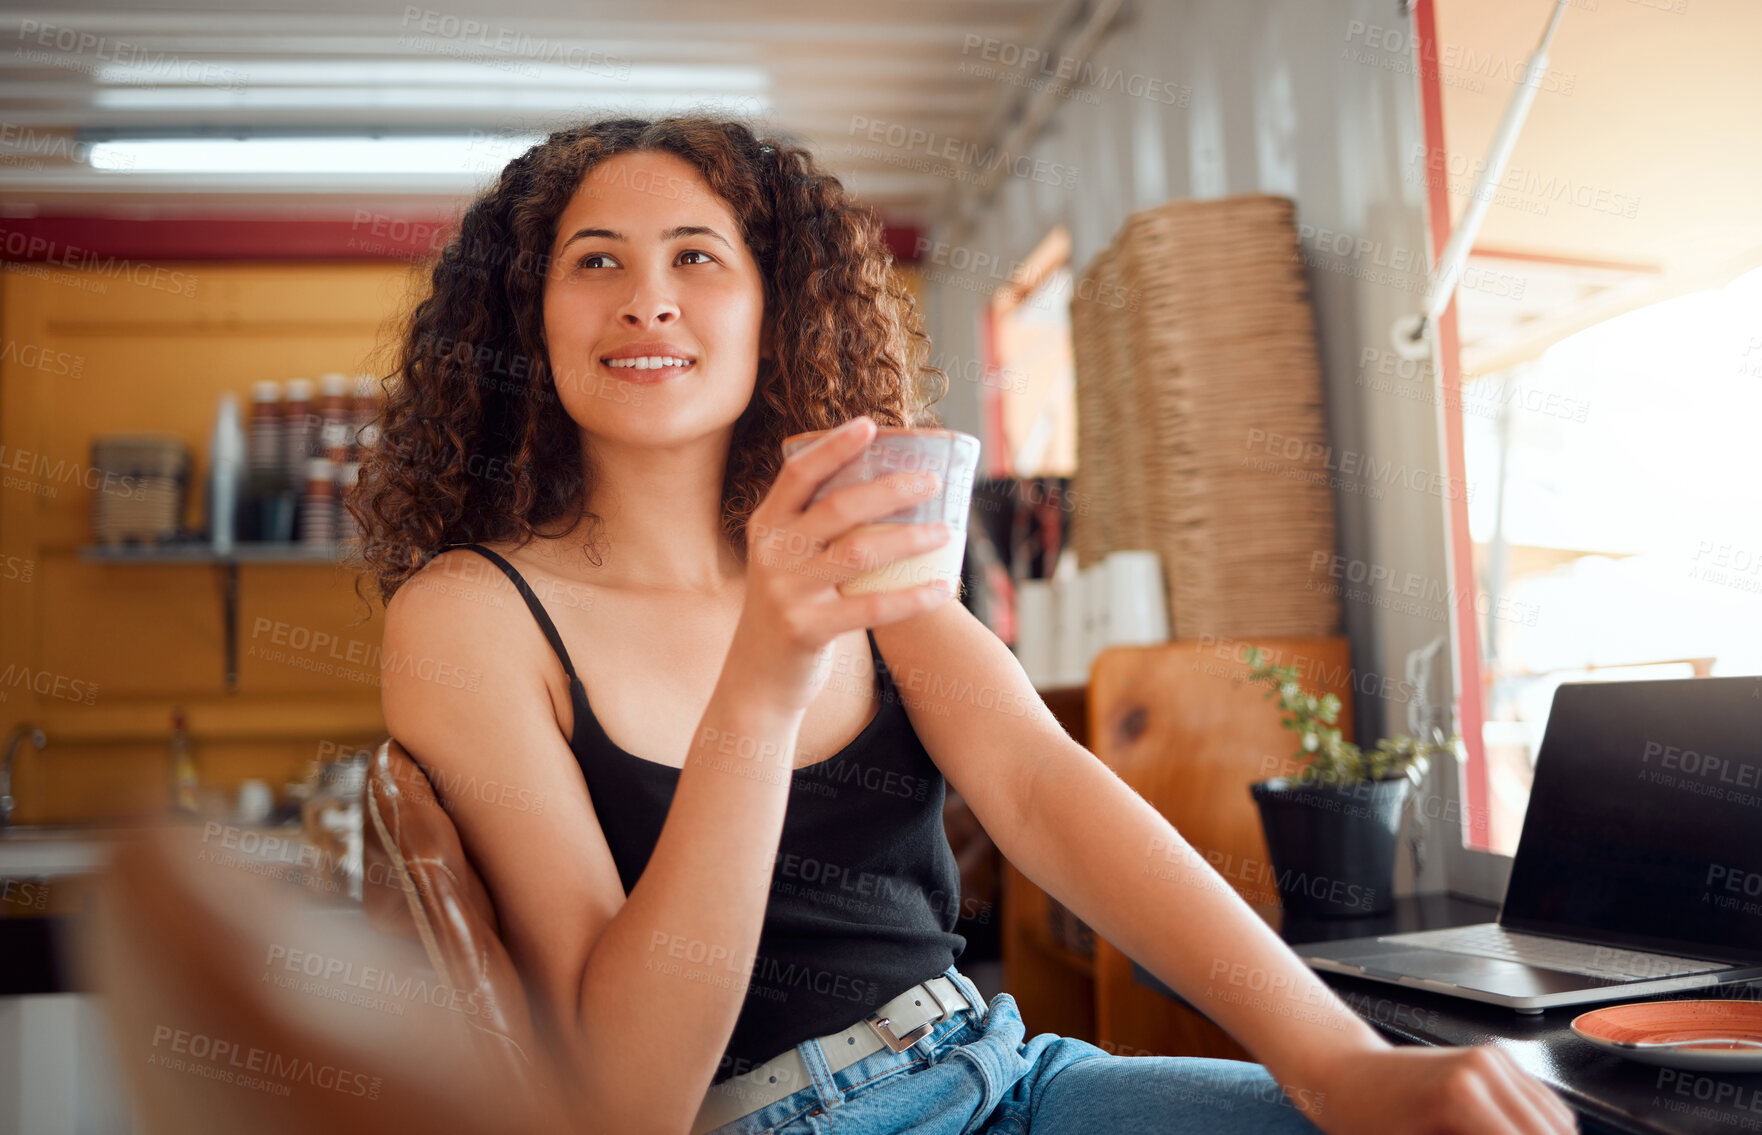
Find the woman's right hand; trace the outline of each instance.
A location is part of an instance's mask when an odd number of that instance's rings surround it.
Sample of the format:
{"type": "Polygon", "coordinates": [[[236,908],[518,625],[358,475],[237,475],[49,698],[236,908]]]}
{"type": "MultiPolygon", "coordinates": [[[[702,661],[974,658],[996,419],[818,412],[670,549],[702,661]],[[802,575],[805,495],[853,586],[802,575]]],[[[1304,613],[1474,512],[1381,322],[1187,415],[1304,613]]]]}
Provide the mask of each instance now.
{"type": "Polygon", "coordinates": [[[775,683],[780,705],[804,711],[827,681],[832,642],[843,632],[897,621],[939,606],[953,595],[952,589],[932,583],[902,589],[843,596],[837,586],[892,561],[939,547],[952,537],[945,525],[887,523],[859,533],[851,531],[908,508],[937,492],[939,479],[932,473],[895,473],[835,491],[808,507],[815,490],[836,471],[863,452],[875,435],[876,423],[866,415],[844,424],[786,459],[773,485],[751,514],[746,528],[748,557],[745,600],[731,652],[765,681],[775,683]]]}

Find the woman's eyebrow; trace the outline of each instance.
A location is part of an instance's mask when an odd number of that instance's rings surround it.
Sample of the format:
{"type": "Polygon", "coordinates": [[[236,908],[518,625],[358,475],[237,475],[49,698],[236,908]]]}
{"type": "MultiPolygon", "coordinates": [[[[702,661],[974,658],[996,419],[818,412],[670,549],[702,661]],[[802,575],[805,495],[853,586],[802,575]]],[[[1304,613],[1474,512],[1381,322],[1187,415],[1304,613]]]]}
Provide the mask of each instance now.
{"type": "MultiPolygon", "coordinates": [[[[712,238],[722,243],[732,251],[732,245],[723,237],[713,229],[705,226],[678,226],[664,231],[660,234],[661,240],[666,241],[688,236],[704,236],[712,238]]],[[[584,228],[575,232],[563,245],[563,250],[577,240],[588,238],[600,238],[622,242],[626,239],[623,234],[612,230],[600,228],[584,228]]]]}

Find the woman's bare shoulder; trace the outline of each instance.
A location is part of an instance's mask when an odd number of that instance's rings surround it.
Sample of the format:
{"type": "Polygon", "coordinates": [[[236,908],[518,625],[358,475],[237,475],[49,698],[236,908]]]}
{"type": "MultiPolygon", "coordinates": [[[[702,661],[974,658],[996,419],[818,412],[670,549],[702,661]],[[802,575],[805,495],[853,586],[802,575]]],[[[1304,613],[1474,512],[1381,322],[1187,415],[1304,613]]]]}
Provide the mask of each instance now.
{"type": "Polygon", "coordinates": [[[489,687],[519,686],[528,689],[549,685],[545,655],[517,620],[532,621],[513,582],[490,560],[463,548],[440,552],[402,584],[386,605],[381,664],[382,703],[389,721],[402,711],[426,712],[439,708],[438,703],[460,691],[474,694],[486,688],[486,675],[489,687]]]}
{"type": "Polygon", "coordinates": [[[510,595],[518,601],[518,594],[511,581],[491,560],[472,550],[456,548],[439,552],[401,584],[386,606],[386,635],[422,638],[482,635],[505,621],[487,616],[506,609],[510,595]]]}

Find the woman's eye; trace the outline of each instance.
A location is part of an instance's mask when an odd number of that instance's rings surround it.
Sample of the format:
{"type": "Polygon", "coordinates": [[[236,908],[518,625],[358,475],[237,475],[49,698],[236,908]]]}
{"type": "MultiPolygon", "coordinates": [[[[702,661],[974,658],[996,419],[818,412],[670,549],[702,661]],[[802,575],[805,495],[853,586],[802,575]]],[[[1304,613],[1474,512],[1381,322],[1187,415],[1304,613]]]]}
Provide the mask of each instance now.
{"type": "MultiPolygon", "coordinates": [[[[577,261],[577,268],[591,268],[598,267],[595,261],[609,261],[610,257],[606,254],[588,254],[577,261]]],[[[686,250],[679,255],[683,257],[701,257],[701,260],[690,261],[687,263],[714,263],[713,258],[700,250],[686,250]]]]}

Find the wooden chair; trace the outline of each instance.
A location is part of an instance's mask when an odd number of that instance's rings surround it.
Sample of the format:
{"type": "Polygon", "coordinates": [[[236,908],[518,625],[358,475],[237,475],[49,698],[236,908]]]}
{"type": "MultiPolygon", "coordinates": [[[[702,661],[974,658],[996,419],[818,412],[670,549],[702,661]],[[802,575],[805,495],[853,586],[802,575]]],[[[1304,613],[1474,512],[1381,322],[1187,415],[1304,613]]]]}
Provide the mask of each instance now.
{"type": "MultiPolygon", "coordinates": [[[[1280,726],[1280,713],[1259,688],[1246,684],[1245,641],[1200,639],[1104,649],[1093,662],[1081,711],[1048,697],[1056,713],[1077,724],[1072,733],[1157,810],[1251,904],[1276,920],[1278,899],[1250,783],[1297,772],[1294,736],[1280,726]]],[[[1131,958],[1096,936],[1092,956],[1079,953],[1049,932],[1050,897],[1008,863],[1004,871],[1004,978],[1032,1032],[1049,1031],[1091,1040],[1106,1049],[1126,1055],[1154,1054],[1246,1058],[1246,1051],[1203,1015],[1170,1000],[1133,978],[1131,958]]],[[[1351,731],[1350,645],[1344,637],[1296,639],[1256,639],[1274,664],[1299,666],[1309,687],[1341,695],[1340,727],[1351,731]]]]}
{"type": "MultiPolygon", "coordinates": [[[[1279,897],[1250,783],[1299,771],[1295,736],[1280,725],[1281,714],[1262,687],[1248,685],[1242,642],[1200,639],[1103,652],[1097,659],[1089,683],[1094,752],[1164,816],[1242,897],[1277,925],[1279,897]]],[[[1248,1052],[1202,1014],[1176,1004],[1137,982],[1131,971],[1131,959],[1105,941],[1096,942],[1097,1034],[1117,1051],[1250,1059],[1248,1052]]],[[[1307,687],[1341,696],[1339,725],[1350,734],[1352,695],[1349,642],[1343,637],[1257,640],[1274,664],[1298,666],[1307,687]]]]}

